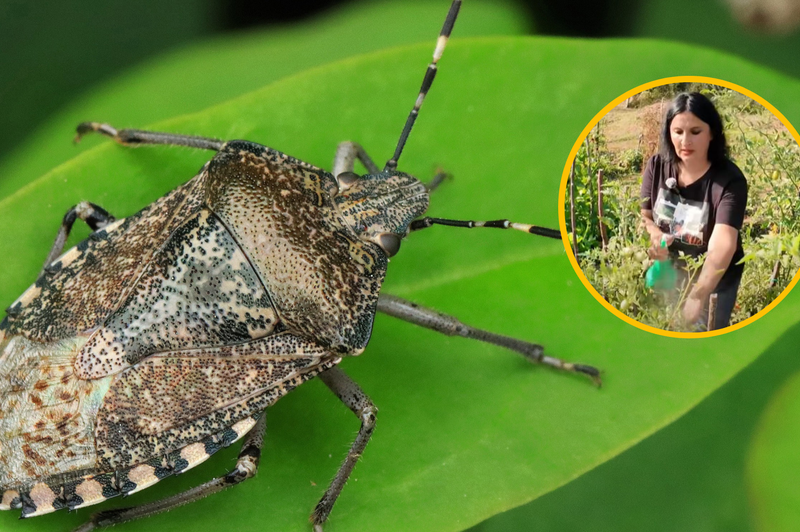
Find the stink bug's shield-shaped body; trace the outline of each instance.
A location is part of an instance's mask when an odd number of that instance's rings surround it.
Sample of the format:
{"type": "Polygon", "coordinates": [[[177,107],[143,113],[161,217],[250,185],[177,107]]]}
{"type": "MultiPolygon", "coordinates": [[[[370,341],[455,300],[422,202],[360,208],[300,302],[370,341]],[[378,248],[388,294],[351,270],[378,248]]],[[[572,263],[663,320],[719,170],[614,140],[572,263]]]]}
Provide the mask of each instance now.
{"type": "Polygon", "coordinates": [[[78,135],[95,130],[125,144],[171,144],[218,151],[196,177],[133,216],[118,221],[98,206],[84,202],[69,210],[39,278],[9,309],[0,326],[0,509],[20,509],[23,517],[92,505],[118,495],[133,493],[202,462],[219,449],[245,437],[236,467],[226,475],[163,501],[97,514],[80,530],[127,521],[168,509],[221,490],[255,475],[266,428],[265,409],[300,383],[317,376],[359,417],[362,426],[345,460],[311,516],[316,528],[321,528],[372,433],[376,409],[360,387],[336,367],[344,356],[361,354],[369,341],[376,310],[442,332],[496,344],[519,352],[531,360],[597,378],[597,369],[545,356],[541,346],[475,329],[447,316],[380,292],[388,261],[408,233],[435,225],[511,228],[558,238],[557,231],[505,221],[479,222],[423,218],[433,187],[397,170],[397,161],[428,89],[461,3],[457,0],[452,5],[416,103],[392,157],[381,172],[358,144],[342,143],[330,173],[259,144],[113,128],[101,123],[81,123],[78,135]],[[78,217],[96,231],[85,241],[61,255],[68,233],[78,217]],[[360,177],[352,171],[357,158],[370,172],[360,177]]]}
{"type": "Polygon", "coordinates": [[[215,446],[232,441],[252,427],[259,413],[296,385],[335,365],[343,355],[360,353],[367,343],[387,260],[377,245],[360,241],[334,201],[339,185],[332,175],[262,146],[238,141],[227,143],[196,178],[134,216],[112,223],[50,264],[38,281],[13,304],[3,325],[0,433],[3,437],[0,464],[6,506],[21,506],[24,513],[34,515],[62,507],[79,507],[113,494],[141,489],[163,475],[189,467],[208,456],[215,446]]]}

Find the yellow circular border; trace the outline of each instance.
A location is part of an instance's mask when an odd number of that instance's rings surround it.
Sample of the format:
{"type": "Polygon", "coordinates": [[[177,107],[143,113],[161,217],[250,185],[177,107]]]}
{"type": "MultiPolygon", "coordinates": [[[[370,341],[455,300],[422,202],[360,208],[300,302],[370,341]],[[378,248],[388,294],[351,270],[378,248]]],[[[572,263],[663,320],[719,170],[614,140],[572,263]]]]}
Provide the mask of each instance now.
{"type": "Polygon", "coordinates": [[[624,314],[606,301],[589,282],[579,266],[569,241],[564,210],[566,199],[566,189],[572,164],[580,147],[589,133],[608,112],[628,98],[643,91],[654,87],[681,82],[705,83],[726,87],[745,95],[761,104],[780,120],[796,141],[800,145],[800,135],[782,113],[761,97],[751,91],[733,83],[724,80],[702,76],[675,76],[660,79],[635,87],[615,99],[603,108],[586,126],[576,141],[565,164],[559,191],[559,226],[570,263],[587,290],[607,309],[624,321],[640,329],[664,336],[676,338],[706,338],[728,333],[743,327],[759,319],[775,307],[797,283],[800,278],[800,269],[789,284],[770,304],[753,316],[739,323],[719,330],[695,333],[668,331],[649,326],[635,320],[624,314]]]}

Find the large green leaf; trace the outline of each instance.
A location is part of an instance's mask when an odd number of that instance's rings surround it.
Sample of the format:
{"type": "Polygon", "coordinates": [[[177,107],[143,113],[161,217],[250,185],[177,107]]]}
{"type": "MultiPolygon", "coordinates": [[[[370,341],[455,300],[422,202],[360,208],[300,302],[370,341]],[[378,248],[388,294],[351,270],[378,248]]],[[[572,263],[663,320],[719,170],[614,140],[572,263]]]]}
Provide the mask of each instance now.
{"type": "Polygon", "coordinates": [[[748,462],[748,478],[756,530],[763,532],[783,532],[796,531],[800,526],[800,487],[798,487],[797,474],[800,464],[800,454],[797,450],[800,439],[800,372],[793,375],[772,397],[763,414],[753,441],[748,462]]]}
{"type": "MultiPolygon", "coordinates": [[[[524,506],[496,516],[477,526],[472,532],[549,531],[583,530],[590,522],[593,532],[719,532],[753,532],[751,508],[754,490],[749,490],[745,472],[752,439],[764,410],[774,394],[792,372],[800,371],[800,359],[797,355],[797,341],[800,325],[795,325],[769,346],[756,361],[680,419],[618,456],[576,480],[524,506]]],[[[752,468],[755,472],[794,478],[797,439],[782,438],[786,452],[769,458],[770,469],[752,468]]],[[[796,481],[779,489],[780,497],[760,497],[755,502],[766,509],[767,514],[788,515],[798,507],[785,504],[781,497],[796,497],[797,487],[796,481]]],[[[795,423],[797,416],[782,417],[782,423],[795,423]]],[[[765,525],[761,530],[779,530],[765,525]]]]}
{"type": "MultiPolygon", "coordinates": [[[[446,13],[447,1],[413,0],[372,1],[364,0],[332,11],[304,24],[221,37],[186,47],[148,62],[90,91],[51,118],[14,151],[0,160],[0,199],[78,153],[70,142],[77,124],[88,120],[103,121],[126,127],[137,127],[205,108],[264,86],[285,76],[339,59],[388,47],[426,41],[432,47],[446,13]]],[[[529,31],[526,14],[510,0],[472,0],[459,18],[456,36],[514,35],[529,31]]],[[[358,83],[358,75],[347,83],[358,83]]]]}
{"type": "MultiPolygon", "coordinates": [[[[390,266],[387,290],[452,313],[475,325],[543,343],[552,355],[593,363],[605,370],[605,387],[600,391],[584,380],[529,366],[508,352],[461,339],[450,339],[383,317],[377,318],[373,341],[362,359],[343,363],[381,408],[376,434],[332,515],[329,530],[459,530],[552,490],[611,458],[683,414],[742,369],[795,323],[800,299],[792,294],[760,321],[726,335],[700,340],[664,338],[636,329],[608,313],[578,282],[561,245],[512,232],[434,228],[411,236],[390,266]]],[[[758,92],[792,119],[800,116],[800,83],[726,55],[675,44],[641,41],[601,42],[522,38],[453,41],[400,164],[405,171],[427,177],[441,164],[457,177],[433,195],[432,215],[481,219],[504,217],[550,226],[556,225],[558,181],[570,148],[587,122],[610,100],[640,83],[675,74],[700,74],[725,78],[758,92]]],[[[162,124],[159,129],[259,141],[318,165],[328,166],[336,141],[357,139],[379,160],[389,156],[418,86],[431,47],[426,45],[369,55],[305,72],[223,105],[162,124]]],[[[306,516],[337,467],[355,431],[357,420],[314,380],[282,400],[270,413],[267,444],[260,476],[241,487],[148,521],[159,530],[240,528],[246,530],[305,530],[306,516]]],[[[0,279],[0,297],[9,302],[32,280],[65,208],[79,199],[92,199],[120,215],[127,215],[190,176],[208,155],[177,148],[128,149],[104,142],[0,202],[0,222],[11,231],[0,244],[1,255],[16,258],[0,279]]],[[[124,502],[139,503],[223,472],[233,464],[233,450],[180,478],[166,482],[124,502]]],[[[57,515],[29,520],[14,529],[40,530],[71,526],[86,518],[89,509],[75,516],[57,515]]],[[[9,528],[14,517],[5,514],[0,523],[9,528]]]]}

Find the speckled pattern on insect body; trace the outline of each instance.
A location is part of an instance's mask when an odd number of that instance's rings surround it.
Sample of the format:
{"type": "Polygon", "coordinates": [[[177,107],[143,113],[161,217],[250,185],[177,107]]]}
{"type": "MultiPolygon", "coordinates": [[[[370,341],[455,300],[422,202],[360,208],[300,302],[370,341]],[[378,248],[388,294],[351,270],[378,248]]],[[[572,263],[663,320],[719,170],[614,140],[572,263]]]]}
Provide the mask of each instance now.
{"type": "Polygon", "coordinates": [[[332,204],[339,187],[332,175],[253,143],[231,142],[190,182],[138,214],[103,229],[59,258],[16,303],[3,325],[0,436],[0,488],[7,491],[3,507],[20,507],[30,515],[87,504],[75,491],[74,471],[90,470],[81,483],[115,471],[117,490],[107,489],[106,494],[136,491],[158,479],[158,475],[145,481],[137,464],[166,461],[162,474],[191,467],[206,457],[183,460],[177,456],[191,445],[255,415],[291,389],[339,361],[337,353],[352,354],[363,349],[368,339],[379,285],[385,273],[386,259],[375,246],[361,242],[332,204]],[[149,234],[161,234],[164,244],[156,248],[135,245],[149,234]],[[100,286],[96,302],[77,286],[100,286]],[[53,426],[31,427],[21,420],[44,418],[53,426]],[[119,479],[129,467],[138,481],[119,479]],[[297,334],[302,331],[319,341],[312,344],[297,334]]]}
{"type": "Polygon", "coordinates": [[[369,341],[376,311],[446,334],[467,337],[516,351],[536,363],[588,375],[599,384],[598,369],[544,355],[542,346],[470,327],[452,317],[381,292],[389,258],[398,252],[401,240],[414,231],[437,225],[508,228],[559,239],[557,230],[506,221],[462,221],[425,217],[431,191],[442,181],[439,175],[428,186],[395,167],[433,77],[461,2],[453,1],[419,95],[391,159],[381,171],[357,143],[340,143],[331,173],[249,140],[220,141],[203,137],[124,129],[92,121],[78,125],[78,136],[95,130],[124,145],[167,144],[217,151],[196,177],[132,216],[119,220],[98,206],[84,201],[68,210],[38,280],[11,305],[0,325],[0,510],[19,509],[23,518],[92,505],[118,495],[135,493],[167,477],[198,465],[218,450],[244,437],[236,465],[229,473],[159,502],[97,513],[78,531],[129,521],[179,506],[247,480],[256,473],[266,430],[266,409],[301,383],[317,376],[362,422],[342,465],[310,516],[316,532],[320,531],[372,434],[378,410],[360,387],[337,366],[344,356],[361,355],[369,341]],[[95,231],[84,241],[63,253],[72,225],[79,218],[95,231]],[[365,176],[353,173],[356,158],[369,170],[365,176]]]}
{"type": "Polygon", "coordinates": [[[334,206],[333,196],[338,193],[338,184],[331,174],[275,151],[262,152],[263,148],[253,144],[254,153],[246,149],[231,156],[221,152],[209,165],[209,172],[220,171],[220,177],[206,186],[209,206],[223,221],[244,248],[253,250],[249,255],[265,279],[269,279],[272,300],[282,311],[282,319],[298,330],[324,340],[334,351],[345,353],[354,346],[365,347],[371,327],[371,315],[386,268],[386,257],[374,246],[365,245],[351,229],[346,219],[334,206]],[[296,181],[299,187],[286,187],[292,181],[296,181]],[[283,195],[284,190],[290,190],[293,194],[283,195]]]}

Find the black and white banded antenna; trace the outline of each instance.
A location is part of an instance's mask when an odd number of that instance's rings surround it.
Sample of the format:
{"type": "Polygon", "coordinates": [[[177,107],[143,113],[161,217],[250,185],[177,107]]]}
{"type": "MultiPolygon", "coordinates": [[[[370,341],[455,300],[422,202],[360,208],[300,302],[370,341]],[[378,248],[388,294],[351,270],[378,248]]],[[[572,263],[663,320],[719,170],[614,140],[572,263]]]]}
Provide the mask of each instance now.
{"type": "MultiPolygon", "coordinates": [[[[433,61],[428,65],[419,94],[402,131],[393,156],[386,164],[383,170],[388,171],[395,170],[400,156],[418,115],[420,109],[437,73],[437,64],[443,53],[455,23],[462,1],[454,0],[451,5],[440,33],[433,54],[433,61]]],[[[445,219],[441,218],[426,217],[412,222],[409,227],[409,232],[417,231],[436,225],[444,225],[453,227],[472,228],[481,227],[518,230],[528,233],[555,239],[561,239],[560,231],[535,225],[512,222],[506,219],[487,221],[469,221],[445,219]]],[[[434,189],[439,182],[435,182],[429,185],[429,190],[434,189]]]]}
{"type": "Polygon", "coordinates": [[[439,36],[437,42],[433,55],[433,61],[428,65],[419,94],[413,108],[408,117],[397,144],[394,154],[391,159],[387,161],[383,171],[395,170],[400,156],[418,115],[421,107],[426,95],[432,84],[437,71],[437,64],[442,55],[455,23],[461,4],[461,0],[454,0],[451,5],[439,36]]]}
{"type": "Polygon", "coordinates": [[[430,227],[434,225],[442,225],[454,227],[471,228],[478,228],[483,227],[487,228],[512,229],[536,235],[560,240],[562,237],[559,230],[528,224],[512,222],[506,219],[501,220],[483,221],[469,221],[445,219],[441,218],[425,217],[412,222],[409,227],[410,232],[416,231],[430,227]]]}

